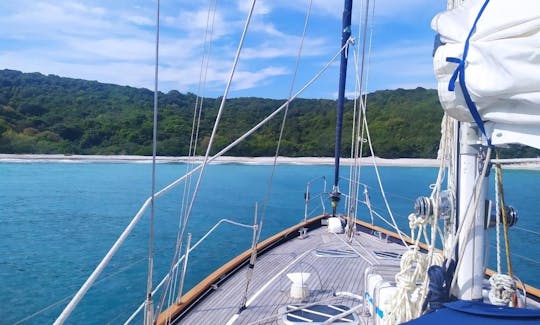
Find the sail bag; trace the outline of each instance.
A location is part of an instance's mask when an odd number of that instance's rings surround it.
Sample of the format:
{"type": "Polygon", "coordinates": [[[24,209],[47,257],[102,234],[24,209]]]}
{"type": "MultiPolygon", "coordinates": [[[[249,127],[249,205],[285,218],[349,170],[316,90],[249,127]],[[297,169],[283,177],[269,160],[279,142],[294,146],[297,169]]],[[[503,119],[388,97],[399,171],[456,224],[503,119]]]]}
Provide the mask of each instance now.
{"type": "Polygon", "coordinates": [[[447,114],[460,121],[476,123],[493,144],[517,143],[540,148],[540,0],[470,0],[453,10],[440,13],[432,19],[432,28],[440,35],[440,45],[434,53],[434,70],[438,85],[439,99],[447,114]]]}

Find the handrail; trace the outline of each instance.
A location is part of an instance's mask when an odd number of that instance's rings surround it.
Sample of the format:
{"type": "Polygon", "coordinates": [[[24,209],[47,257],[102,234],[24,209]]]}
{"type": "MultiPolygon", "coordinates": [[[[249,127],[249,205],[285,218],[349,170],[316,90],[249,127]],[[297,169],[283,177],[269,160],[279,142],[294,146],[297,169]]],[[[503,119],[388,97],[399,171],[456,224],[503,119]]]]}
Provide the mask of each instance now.
{"type": "MultiPolygon", "coordinates": [[[[158,317],[156,323],[159,325],[163,325],[167,319],[172,319],[183,312],[186,309],[210,288],[218,280],[231,272],[244,262],[248,261],[251,254],[251,249],[248,249],[222,266],[204,279],[184,295],[181,300],[161,313],[158,317]]],[[[257,251],[261,252],[296,232],[300,229],[314,224],[326,216],[322,215],[307,220],[284,230],[268,238],[257,245],[257,251]]]]}
{"type": "Polygon", "coordinates": [[[304,221],[306,221],[308,217],[308,206],[311,201],[317,198],[321,197],[321,202],[323,215],[326,211],[324,203],[322,199],[322,194],[327,192],[327,185],[326,178],[325,176],[321,176],[312,179],[307,182],[306,187],[305,198],[304,196],[305,201],[304,216],[304,221]],[[310,190],[311,184],[315,181],[319,180],[322,179],[323,181],[323,192],[319,193],[316,197],[312,199],[310,196],[310,190]]]}
{"type": "MultiPolygon", "coordinates": [[[[187,254],[189,254],[194,250],[212,233],[223,223],[227,223],[241,227],[248,228],[254,228],[254,225],[248,225],[233,221],[229,219],[223,218],[216,223],[208,232],[195,243],[192,247],[188,249],[187,254]]],[[[129,324],[135,317],[143,308],[145,304],[144,301],[135,311],[125,322],[124,324],[129,324]]],[[[169,277],[170,275],[170,271],[161,281],[155,288],[151,295],[153,295],[157,292],[169,277]]],[[[173,267],[173,272],[185,258],[186,254],[181,256],[173,267]]]]}
{"type": "MultiPolygon", "coordinates": [[[[144,203],[128,225],[99,264],[77,292],[62,312],[59,317],[55,320],[54,325],[59,325],[64,323],[67,318],[78,304],[82,298],[90,288],[107,265],[136,225],[140,220],[153,199],[150,196],[144,203]]],[[[299,96],[325,72],[339,55],[345,46],[333,57],[299,90],[279,107],[241,136],[222,149],[217,153],[207,159],[206,163],[210,163],[223,155],[256,131],[278,114],[294,100],[299,96]]],[[[154,198],[158,198],[172,189],[196,172],[203,168],[204,164],[201,164],[196,167],[171,183],[154,195],[154,198]]]]}

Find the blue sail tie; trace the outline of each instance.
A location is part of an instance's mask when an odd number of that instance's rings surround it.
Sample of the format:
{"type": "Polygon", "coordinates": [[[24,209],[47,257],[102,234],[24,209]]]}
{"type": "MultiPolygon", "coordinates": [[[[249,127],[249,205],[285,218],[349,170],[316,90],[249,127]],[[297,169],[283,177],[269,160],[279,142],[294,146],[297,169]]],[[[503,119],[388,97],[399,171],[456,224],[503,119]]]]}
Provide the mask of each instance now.
{"type": "Polygon", "coordinates": [[[470,39],[476,29],[476,25],[488,4],[490,0],[486,0],[480,10],[476,18],[465,42],[463,52],[463,58],[447,57],[445,61],[458,64],[449,82],[448,91],[454,91],[456,82],[459,78],[459,84],[468,108],[474,120],[482,133],[486,138],[489,146],[491,146],[491,137],[488,137],[485,130],[484,122],[481,117],[475,104],[470,95],[466,85],[465,76],[465,65],[468,52],[470,39]]]}

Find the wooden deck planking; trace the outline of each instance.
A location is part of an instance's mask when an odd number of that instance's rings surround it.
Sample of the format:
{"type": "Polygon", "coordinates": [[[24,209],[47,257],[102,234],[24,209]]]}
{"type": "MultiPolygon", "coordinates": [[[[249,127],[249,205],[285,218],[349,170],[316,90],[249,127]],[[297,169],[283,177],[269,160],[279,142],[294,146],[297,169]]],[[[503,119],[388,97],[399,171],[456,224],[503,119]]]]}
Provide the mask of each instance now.
{"type": "MultiPolygon", "coordinates": [[[[224,322],[238,311],[245,288],[245,284],[247,268],[244,268],[235,274],[223,284],[201,303],[190,312],[189,317],[184,318],[181,322],[183,324],[194,324],[213,323],[218,324],[224,322]],[[211,306],[221,306],[218,308],[211,306]]],[[[270,279],[272,276],[299,255],[296,250],[287,249],[285,245],[278,247],[258,258],[248,293],[248,297],[252,296],[254,292],[270,279]]],[[[305,239],[294,239],[290,242],[295,242],[295,246],[299,249],[304,249],[314,244],[313,239],[309,236],[305,239]]]]}
{"type": "MultiPolygon", "coordinates": [[[[306,252],[308,253],[285,271],[244,310],[240,314],[234,324],[248,324],[277,315],[279,308],[288,304],[299,303],[289,297],[290,281],[285,274],[295,272],[307,272],[312,274],[308,282],[311,294],[307,303],[319,301],[329,301],[350,306],[358,304],[358,300],[345,297],[334,297],[335,293],[341,291],[349,292],[362,296],[364,269],[372,264],[388,263],[388,260],[376,258],[372,250],[388,250],[388,243],[372,236],[361,234],[350,245],[362,256],[348,257],[316,257],[313,250],[317,248],[330,249],[352,250],[349,246],[335,235],[326,233],[326,227],[312,231],[306,239],[295,239],[275,248],[258,258],[248,293],[248,300],[276,274],[280,272],[295,259],[306,252]]],[[[238,310],[245,289],[246,267],[221,284],[219,288],[191,310],[188,316],[181,320],[181,324],[225,324],[238,310]]],[[[263,324],[280,324],[277,317],[263,324]]],[[[393,244],[394,248],[403,249],[400,245],[393,244]]]]}

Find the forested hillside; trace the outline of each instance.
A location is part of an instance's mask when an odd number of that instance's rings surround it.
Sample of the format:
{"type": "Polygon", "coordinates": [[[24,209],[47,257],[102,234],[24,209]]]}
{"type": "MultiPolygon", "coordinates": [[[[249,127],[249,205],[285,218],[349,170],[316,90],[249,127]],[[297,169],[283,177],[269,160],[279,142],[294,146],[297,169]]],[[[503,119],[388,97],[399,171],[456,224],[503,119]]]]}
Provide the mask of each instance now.
{"type": "MultiPolygon", "coordinates": [[[[23,73],[11,70],[0,70],[0,153],[101,154],[122,154],[151,155],[153,103],[153,93],[149,90],[34,73],[23,73]]],[[[388,158],[405,157],[435,157],[440,134],[440,122],[442,114],[435,91],[419,88],[412,90],[394,90],[378,91],[369,95],[368,112],[371,134],[377,156],[388,158]]],[[[333,150],[336,101],[321,99],[298,99],[291,105],[280,153],[286,156],[333,156],[333,150]]],[[[182,94],[176,91],[159,94],[158,155],[187,155],[196,99],[194,94],[182,94]]],[[[229,100],[216,138],[215,151],[240,135],[285,101],[257,98],[236,98],[229,100]]],[[[228,154],[241,156],[272,156],[275,151],[282,115],[278,117],[228,154]]],[[[206,147],[220,99],[205,98],[197,152],[202,153],[206,147]]],[[[345,123],[343,154],[347,156],[350,151],[350,123],[345,123]]],[[[352,116],[352,101],[347,101],[345,121],[352,116]]]]}

